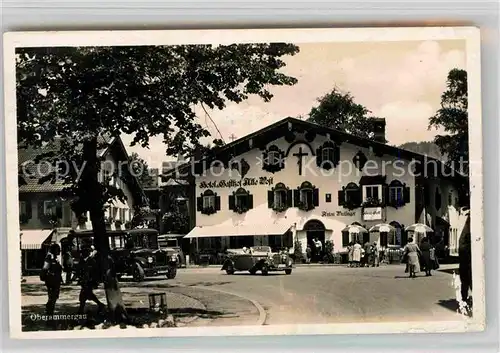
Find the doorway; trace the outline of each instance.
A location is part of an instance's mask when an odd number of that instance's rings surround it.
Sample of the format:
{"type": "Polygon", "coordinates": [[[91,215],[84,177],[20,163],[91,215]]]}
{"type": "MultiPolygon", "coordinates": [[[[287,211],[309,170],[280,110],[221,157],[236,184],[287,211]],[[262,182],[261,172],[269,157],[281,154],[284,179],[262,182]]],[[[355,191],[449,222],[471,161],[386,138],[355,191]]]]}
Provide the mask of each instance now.
{"type": "Polygon", "coordinates": [[[310,260],[315,263],[320,262],[325,254],[325,228],[324,224],[320,221],[316,220],[310,220],[305,224],[303,229],[306,233],[307,244],[311,250],[311,256],[310,260]]]}

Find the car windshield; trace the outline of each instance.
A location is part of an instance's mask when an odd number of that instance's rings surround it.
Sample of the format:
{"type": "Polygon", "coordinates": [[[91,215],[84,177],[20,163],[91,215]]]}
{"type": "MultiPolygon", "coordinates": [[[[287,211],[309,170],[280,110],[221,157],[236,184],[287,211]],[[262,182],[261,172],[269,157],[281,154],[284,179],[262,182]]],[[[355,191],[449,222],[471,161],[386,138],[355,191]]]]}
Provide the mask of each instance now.
{"type": "Polygon", "coordinates": [[[137,233],[133,234],[134,247],[139,248],[158,249],[158,238],[157,234],[147,233],[137,233]]]}
{"type": "Polygon", "coordinates": [[[268,246],[256,246],[251,248],[253,252],[270,252],[271,250],[272,249],[268,246]]]}

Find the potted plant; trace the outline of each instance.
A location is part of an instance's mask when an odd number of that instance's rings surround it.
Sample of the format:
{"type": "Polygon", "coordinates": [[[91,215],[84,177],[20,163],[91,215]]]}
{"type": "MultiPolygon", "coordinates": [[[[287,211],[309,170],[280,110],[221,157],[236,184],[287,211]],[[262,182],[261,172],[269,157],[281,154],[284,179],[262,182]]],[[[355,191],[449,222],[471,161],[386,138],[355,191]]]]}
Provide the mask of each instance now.
{"type": "Polygon", "coordinates": [[[380,199],[374,198],[368,198],[362,205],[363,208],[370,207],[378,207],[382,206],[382,203],[380,199]]]}
{"type": "Polygon", "coordinates": [[[115,228],[117,229],[121,229],[121,227],[123,223],[121,220],[116,220],[115,223],[115,228]]]}
{"type": "Polygon", "coordinates": [[[315,207],[311,204],[309,204],[302,201],[299,201],[298,205],[297,207],[301,210],[306,212],[311,210],[315,207]]]}
{"type": "Polygon", "coordinates": [[[216,213],[215,207],[211,206],[207,207],[205,207],[202,212],[203,214],[210,215],[216,213]]]}
{"type": "Polygon", "coordinates": [[[248,211],[248,207],[239,205],[236,205],[234,209],[235,212],[239,214],[242,214],[248,211]]]}
{"type": "Polygon", "coordinates": [[[286,211],[288,207],[286,205],[280,204],[282,205],[273,205],[273,210],[276,212],[282,212],[286,211]]]}

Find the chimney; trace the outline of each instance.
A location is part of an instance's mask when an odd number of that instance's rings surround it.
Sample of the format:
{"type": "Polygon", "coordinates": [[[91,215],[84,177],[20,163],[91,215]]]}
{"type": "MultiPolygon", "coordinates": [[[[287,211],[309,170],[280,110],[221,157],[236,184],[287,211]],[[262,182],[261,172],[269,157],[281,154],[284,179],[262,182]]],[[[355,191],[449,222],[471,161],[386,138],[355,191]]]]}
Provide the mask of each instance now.
{"type": "Polygon", "coordinates": [[[374,135],[373,139],[378,142],[382,143],[386,143],[385,134],[386,123],[385,118],[371,118],[372,122],[372,131],[374,135]]]}

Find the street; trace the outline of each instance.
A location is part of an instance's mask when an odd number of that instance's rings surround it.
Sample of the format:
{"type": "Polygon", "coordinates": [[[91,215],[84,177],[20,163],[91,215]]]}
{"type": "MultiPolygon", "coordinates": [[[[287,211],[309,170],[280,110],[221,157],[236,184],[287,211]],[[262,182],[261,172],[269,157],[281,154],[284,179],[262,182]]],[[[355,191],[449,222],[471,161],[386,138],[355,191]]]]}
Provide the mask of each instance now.
{"type": "MultiPolygon", "coordinates": [[[[168,305],[180,326],[235,325],[260,325],[356,322],[405,321],[430,321],[458,319],[453,289],[451,285],[452,275],[435,270],[432,277],[427,277],[422,273],[415,279],[407,278],[402,265],[390,265],[377,268],[349,268],[341,266],[315,266],[294,268],[293,274],[271,273],[267,276],[249,274],[245,272],[228,275],[216,267],[180,269],[175,280],[168,280],[162,277],[151,278],[139,284],[125,279],[121,284],[127,308],[148,308],[148,292],[167,292],[168,305]]],[[[23,297],[23,316],[43,310],[46,299],[43,285],[34,279],[22,285],[23,297]]],[[[76,310],[78,298],[78,285],[63,286],[56,310],[76,310]]],[[[95,293],[104,300],[104,292],[99,288],[95,293]]],[[[88,304],[87,310],[95,310],[94,304],[88,304]]]]}

